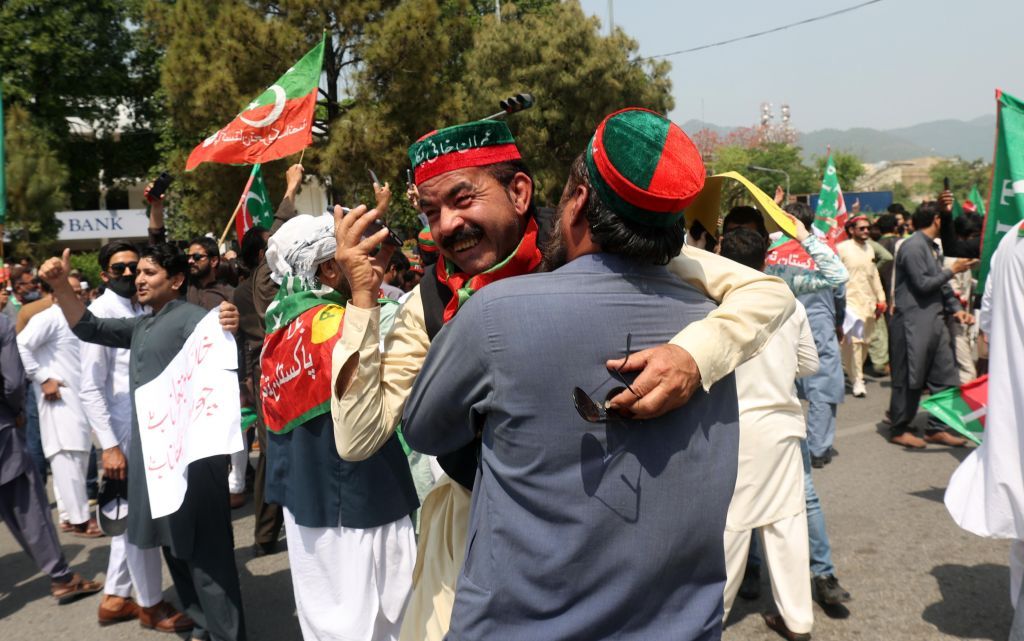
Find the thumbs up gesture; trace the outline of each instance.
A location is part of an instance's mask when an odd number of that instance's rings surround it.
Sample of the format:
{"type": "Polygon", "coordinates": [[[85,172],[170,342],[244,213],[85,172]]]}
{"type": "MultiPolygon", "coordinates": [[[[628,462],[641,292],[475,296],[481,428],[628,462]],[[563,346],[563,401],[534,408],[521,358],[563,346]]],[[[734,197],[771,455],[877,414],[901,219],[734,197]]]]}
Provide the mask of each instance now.
{"type": "Polygon", "coordinates": [[[52,289],[56,289],[62,285],[67,283],[68,276],[71,270],[70,265],[70,249],[66,248],[60,258],[54,257],[47,259],[39,269],[38,274],[39,278],[48,284],[52,289]]]}

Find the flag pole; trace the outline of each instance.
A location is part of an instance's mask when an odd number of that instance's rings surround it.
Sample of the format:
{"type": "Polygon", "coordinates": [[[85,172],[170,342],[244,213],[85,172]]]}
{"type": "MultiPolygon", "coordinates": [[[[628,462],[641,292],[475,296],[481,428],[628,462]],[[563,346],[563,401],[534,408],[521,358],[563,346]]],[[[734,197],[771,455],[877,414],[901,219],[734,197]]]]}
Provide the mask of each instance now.
{"type": "Polygon", "coordinates": [[[224,244],[226,237],[229,233],[240,210],[244,202],[244,199],[240,199],[221,235],[218,244],[219,246],[224,244]]]}

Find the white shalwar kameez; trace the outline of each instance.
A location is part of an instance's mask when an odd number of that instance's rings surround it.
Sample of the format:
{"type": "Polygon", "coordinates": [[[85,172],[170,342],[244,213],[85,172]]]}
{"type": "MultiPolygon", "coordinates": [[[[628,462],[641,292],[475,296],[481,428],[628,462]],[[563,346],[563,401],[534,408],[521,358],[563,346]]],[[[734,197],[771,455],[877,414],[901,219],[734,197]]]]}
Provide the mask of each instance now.
{"type": "Polygon", "coordinates": [[[1021,222],[1005,234],[992,258],[985,295],[990,301],[983,307],[991,309],[985,324],[990,328],[990,346],[987,413],[982,445],[969,455],[953,474],[945,495],[945,505],[958,526],[980,536],[1013,539],[1010,556],[1011,584],[1011,602],[1017,603],[1024,574],[1024,441],[1024,310],[1024,239],[1018,232],[1021,222]]]}
{"type": "Polygon", "coordinates": [[[287,507],[283,507],[284,524],[288,543],[288,555],[299,621],[304,641],[398,641],[402,619],[411,589],[416,545],[413,525],[408,517],[382,526],[363,529],[340,527],[319,528],[299,526],[287,507]],[[373,620],[366,616],[373,612],[378,613],[373,620]]]}
{"type": "MultiPolygon", "coordinates": [[[[118,445],[127,460],[131,440],[132,407],[129,383],[129,366],[130,350],[82,342],[79,351],[82,365],[81,382],[81,405],[96,437],[104,450],[118,445]]],[[[136,603],[142,607],[151,607],[162,601],[162,559],[160,547],[141,549],[128,542],[126,533],[111,538],[104,594],[123,597],[131,596],[133,584],[136,590],[136,603]]],[[[88,307],[95,316],[105,318],[129,318],[146,315],[147,309],[108,289],[88,307]]]]}
{"type": "Polygon", "coordinates": [[[26,372],[36,386],[40,429],[43,450],[53,472],[55,491],[67,520],[74,524],[81,524],[89,521],[90,513],[86,488],[86,478],[91,442],[88,423],[85,418],[79,398],[81,366],[79,349],[80,341],[72,333],[59,306],[54,305],[33,317],[17,337],[18,348],[26,372]],[[60,399],[53,401],[45,400],[40,386],[50,378],[60,382],[60,399]]]}
{"type": "Polygon", "coordinates": [[[814,373],[820,364],[805,308],[798,302],[794,313],[769,341],[761,354],[737,367],[736,379],[740,429],[736,486],[728,511],[724,537],[727,577],[724,593],[724,620],[728,615],[743,578],[753,529],[760,528],[776,605],[788,628],[794,633],[810,633],[813,623],[808,533],[805,503],[803,463],[799,441],[807,435],[802,406],[795,392],[795,380],[814,373]]]}

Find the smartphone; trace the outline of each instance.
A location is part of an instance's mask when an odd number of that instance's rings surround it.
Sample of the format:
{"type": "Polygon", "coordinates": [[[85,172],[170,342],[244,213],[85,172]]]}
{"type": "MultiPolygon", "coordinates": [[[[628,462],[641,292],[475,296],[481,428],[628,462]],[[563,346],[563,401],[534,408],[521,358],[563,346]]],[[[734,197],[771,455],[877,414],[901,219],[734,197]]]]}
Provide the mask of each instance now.
{"type": "Polygon", "coordinates": [[[943,187],[945,191],[951,190],[950,189],[950,182],[948,177],[944,177],[943,182],[943,187]]]}
{"type": "Polygon", "coordinates": [[[412,185],[413,183],[413,179],[412,172],[411,170],[407,168],[406,171],[407,185],[412,185]]]}
{"type": "MultiPolygon", "coordinates": [[[[400,248],[403,244],[402,240],[395,231],[387,227],[384,222],[379,219],[368,225],[361,238],[366,238],[371,236],[383,229],[387,229],[389,234],[388,238],[384,242],[400,248]]],[[[342,206],[342,212],[346,215],[350,212],[350,208],[342,206]]]]}
{"type": "Polygon", "coordinates": [[[162,172],[156,179],[148,193],[147,198],[150,202],[153,202],[160,199],[173,181],[173,177],[166,172],[162,172]]]}
{"type": "Polygon", "coordinates": [[[369,174],[372,181],[372,184],[378,184],[383,186],[383,183],[380,182],[377,176],[373,170],[368,168],[367,169],[369,174]]]}

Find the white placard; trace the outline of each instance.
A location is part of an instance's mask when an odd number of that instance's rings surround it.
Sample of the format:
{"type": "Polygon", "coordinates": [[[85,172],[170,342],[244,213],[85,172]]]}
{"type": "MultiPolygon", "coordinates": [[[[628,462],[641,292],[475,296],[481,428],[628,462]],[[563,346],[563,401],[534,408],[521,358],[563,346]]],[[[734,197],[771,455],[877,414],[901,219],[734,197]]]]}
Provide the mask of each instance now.
{"type": "Polygon", "coordinates": [[[197,326],[181,350],[159,376],[136,390],[135,397],[151,511],[154,518],[170,515],[181,506],[187,489],[187,468],[189,463],[209,456],[231,454],[242,450],[239,389],[236,372],[237,356],[235,341],[232,335],[221,328],[218,309],[213,309],[197,326]]]}
{"type": "Polygon", "coordinates": [[[109,238],[148,238],[149,219],[145,209],[126,209],[122,210],[57,211],[56,216],[63,224],[58,236],[58,241],[87,240],[95,240],[109,238]]]}

